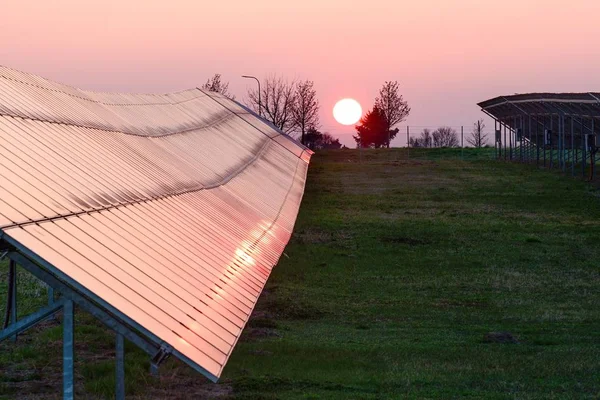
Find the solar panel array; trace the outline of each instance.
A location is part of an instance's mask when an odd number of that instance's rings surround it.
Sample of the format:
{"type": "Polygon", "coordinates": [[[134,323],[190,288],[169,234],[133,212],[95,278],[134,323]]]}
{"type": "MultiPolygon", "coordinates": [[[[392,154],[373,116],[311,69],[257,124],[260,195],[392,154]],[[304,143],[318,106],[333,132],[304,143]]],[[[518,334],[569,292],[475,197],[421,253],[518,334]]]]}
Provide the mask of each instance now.
{"type": "Polygon", "coordinates": [[[137,324],[174,348],[188,362],[203,368],[212,379],[219,376],[268,278],[290,238],[303,193],[311,153],[235,102],[221,95],[196,89],[161,95],[88,92],[0,66],[0,227],[5,238],[40,257],[82,288],[86,288],[123,315],[124,321],[137,324]]]}

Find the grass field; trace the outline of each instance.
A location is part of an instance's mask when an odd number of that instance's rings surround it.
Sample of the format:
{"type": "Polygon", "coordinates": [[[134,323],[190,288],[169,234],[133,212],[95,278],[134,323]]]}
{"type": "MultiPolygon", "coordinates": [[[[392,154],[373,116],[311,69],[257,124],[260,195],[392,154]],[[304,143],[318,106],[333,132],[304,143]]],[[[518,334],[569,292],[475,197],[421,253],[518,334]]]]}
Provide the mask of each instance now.
{"type": "MultiPolygon", "coordinates": [[[[552,399],[599,398],[600,390],[600,193],[584,182],[531,166],[489,161],[489,150],[469,151],[465,160],[444,160],[449,154],[422,153],[417,161],[399,150],[338,151],[315,154],[310,168],[306,193],[293,238],[269,281],[254,316],[232,356],[220,384],[213,385],[174,359],[165,364],[158,379],[148,376],[148,358],[132,346],[127,346],[127,392],[134,398],[345,399],[425,398],[552,399]]],[[[0,344],[0,396],[7,398],[57,398],[61,388],[61,326],[51,320],[42,327],[27,333],[17,341],[0,344]]],[[[111,398],[114,384],[114,337],[84,313],[78,313],[76,335],[78,390],[82,398],[111,398]]],[[[45,289],[21,274],[23,310],[45,301],[45,289]]]]}

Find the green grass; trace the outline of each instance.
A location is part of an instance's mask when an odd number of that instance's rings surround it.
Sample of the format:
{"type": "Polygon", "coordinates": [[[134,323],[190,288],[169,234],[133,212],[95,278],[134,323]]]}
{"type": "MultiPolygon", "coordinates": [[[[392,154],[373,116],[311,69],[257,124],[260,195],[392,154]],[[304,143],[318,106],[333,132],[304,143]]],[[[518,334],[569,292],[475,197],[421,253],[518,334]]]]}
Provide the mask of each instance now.
{"type": "MultiPolygon", "coordinates": [[[[355,149],[316,153],[311,164],[305,196],[293,238],[268,283],[254,316],[231,358],[219,385],[209,385],[197,374],[173,359],[165,366],[160,379],[147,376],[148,358],[131,346],[127,348],[128,394],[138,398],[197,398],[218,396],[245,399],[375,399],[402,398],[579,399],[600,397],[600,193],[582,181],[531,166],[489,161],[489,150],[472,150],[463,162],[449,148],[437,153],[424,151],[416,160],[400,150],[364,150],[362,160],[355,149]],[[485,339],[490,332],[509,332],[519,343],[496,343],[485,339]]],[[[47,328],[27,334],[14,346],[9,342],[0,346],[0,394],[13,399],[18,392],[45,398],[60,391],[60,326],[49,322],[47,328]]],[[[78,313],[78,392],[87,398],[110,398],[114,387],[113,337],[85,314],[78,313]]]]}

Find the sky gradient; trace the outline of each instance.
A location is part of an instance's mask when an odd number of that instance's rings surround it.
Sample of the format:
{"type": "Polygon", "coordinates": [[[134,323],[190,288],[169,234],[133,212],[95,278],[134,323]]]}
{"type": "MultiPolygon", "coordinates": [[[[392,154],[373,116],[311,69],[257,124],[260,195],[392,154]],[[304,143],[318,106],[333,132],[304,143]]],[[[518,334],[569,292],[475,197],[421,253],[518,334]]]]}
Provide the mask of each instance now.
{"type": "Polygon", "coordinates": [[[240,78],[244,73],[262,78],[270,74],[314,81],[322,108],[321,117],[322,129],[341,138],[342,143],[353,146],[353,129],[336,124],[331,113],[336,100],[346,97],[356,98],[366,110],[371,107],[380,86],[386,80],[399,80],[403,95],[413,109],[406,123],[414,127],[446,125],[471,127],[474,121],[483,116],[475,103],[499,95],[539,91],[600,92],[599,0],[514,0],[492,1],[470,0],[372,0],[362,3],[338,0],[305,0],[293,2],[276,0],[234,1],[86,1],[64,0],[50,1],[4,0],[2,4],[0,64],[87,89],[107,91],[167,92],[198,86],[216,72],[221,73],[238,100],[243,100],[247,89],[256,83],[240,78]]]}

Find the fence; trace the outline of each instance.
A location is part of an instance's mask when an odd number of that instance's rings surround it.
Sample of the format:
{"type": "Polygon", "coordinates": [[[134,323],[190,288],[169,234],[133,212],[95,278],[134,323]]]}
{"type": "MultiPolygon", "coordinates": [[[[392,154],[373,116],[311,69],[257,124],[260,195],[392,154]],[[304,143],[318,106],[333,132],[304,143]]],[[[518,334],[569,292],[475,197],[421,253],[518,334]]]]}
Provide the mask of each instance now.
{"type": "Polygon", "coordinates": [[[397,135],[389,138],[390,146],[394,151],[388,153],[390,158],[397,159],[457,159],[470,160],[483,159],[492,160],[495,155],[493,144],[493,133],[489,131],[481,131],[481,145],[475,147],[472,126],[459,126],[400,126],[397,135]]]}

